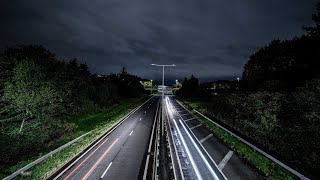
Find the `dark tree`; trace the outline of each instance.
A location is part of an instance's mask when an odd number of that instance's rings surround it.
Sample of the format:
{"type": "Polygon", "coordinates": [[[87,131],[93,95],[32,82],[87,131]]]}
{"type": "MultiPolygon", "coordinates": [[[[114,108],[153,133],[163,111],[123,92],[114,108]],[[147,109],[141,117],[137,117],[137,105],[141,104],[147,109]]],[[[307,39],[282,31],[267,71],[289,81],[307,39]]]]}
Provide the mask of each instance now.
{"type": "Polygon", "coordinates": [[[121,72],[118,74],[110,74],[107,78],[118,87],[118,92],[120,96],[125,97],[136,97],[144,93],[144,89],[140,82],[141,80],[141,78],[130,74],[127,72],[126,68],[122,68],[121,72]]]}
{"type": "Polygon", "coordinates": [[[243,81],[244,88],[251,90],[281,91],[286,90],[292,90],[296,87],[301,86],[308,80],[310,80],[320,75],[320,2],[316,4],[317,9],[317,13],[312,16],[315,25],[310,27],[302,27],[308,33],[300,37],[296,37],[291,40],[275,40],[266,46],[260,49],[250,57],[249,61],[245,66],[242,79],[243,81]]]}
{"type": "Polygon", "coordinates": [[[303,30],[305,30],[309,36],[314,37],[319,39],[320,37],[320,3],[319,1],[316,5],[317,14],[316,12],[316,14],[312,14],[312,20],[314,21],[315,25],[310,27],[303,27],[303,30]]]}
{"type": "Polygon", "coordinates": [[[144,90],[142,86],[139,82],[141,78],[128,73],[124,67],[119,74],[113,74],[109,76],[98,76],[90,73],[87,65],[79,63],[76,58],[66,62],[58,60],[50,51],[41,46],[28,45],[30,46],[17,46],[6,50],[0,56],[0,154],[0,164],[13,164],[28,156],[34,156],[42,149],[60,139],[62,135],[69,133],[76,128],[75,122],[69,121],[76,116],[105,110],[117,103],[122,98],[137,97],[143,94],[144,90]]]}
{"type": "Polygon", "coordinates": [[[185,77],[184,81],[181,88],[177,91],[177,95],[179,96],[186,97],[197,97],[199,94],[200,89],[199,88],[199,83],[197,78],[193,75],[191,75],[191,77],[189,79],[185,77]]]}

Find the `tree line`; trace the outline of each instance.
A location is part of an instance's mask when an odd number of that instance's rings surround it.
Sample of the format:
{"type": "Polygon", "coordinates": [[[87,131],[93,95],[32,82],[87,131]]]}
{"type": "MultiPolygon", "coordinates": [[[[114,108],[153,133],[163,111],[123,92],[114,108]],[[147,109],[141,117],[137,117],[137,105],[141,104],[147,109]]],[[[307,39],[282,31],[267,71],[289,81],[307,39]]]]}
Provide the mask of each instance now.
{"type": "Polygon", "coordinates": [[[245,65],[242,77],[243,86],[245,89],[254,91],[258,90],[273,91],[290,91],[296,87],[303,86],[306,80],[310,80],[314,78],[319,78],[320,72],[320,52],[319,54],[320,46],[320,2],[316,5],[318,13],[311,15],[315,25],[308,27],[303,27],[303,29],[306,33],[300,37],[296,37],[290,40],[274,40],[250,56],[249,60],[245,65]]]}
{"type": "Polygon", "coordinates": [[[49,144],[52,143],[64,135],[72,132],[76,124],[68,123],[68,119],[81,115],[105,110],[118,103],[122,99],[127,98],[138,97],[145,92],[139,81],[142,78],[129,74],[124,67],[119,74],[99,75],[89,72],[87,64],[79,63],[76,58],[69,61],[62,61],[55,57],[55,55],[42,46],[32,45],[24,45],[7,48],[0,56],[0,147],[0,164],[14,164],[25,156],[32,156],[49,144]]]}

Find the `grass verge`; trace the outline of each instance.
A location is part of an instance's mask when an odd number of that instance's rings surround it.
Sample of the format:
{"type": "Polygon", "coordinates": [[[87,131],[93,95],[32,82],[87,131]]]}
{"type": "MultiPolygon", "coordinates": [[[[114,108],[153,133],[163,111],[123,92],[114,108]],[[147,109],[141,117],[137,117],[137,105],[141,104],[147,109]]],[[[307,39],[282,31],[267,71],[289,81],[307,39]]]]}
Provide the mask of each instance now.
{"type": "Polygon", "coordinates": [[[263,173],[265,174],[268,179],[280,179],[289,180],[300,179],[288,171],[282,167],[272,161],[254,150],[250,147],[243,143],[239,140],[214,124],[198,114],[192,110],[195,109],[200,106],[199,105],[198,103],[194,103],[189,101],[181,100],[180,100],[185,106],[192,114],[194,116],[204,124],[214,133],[223,140],[223,142],[227,144],[230,148],[237,152],[243,157],[247,159],[249,163],[250,163],[258,169],[263,173]]]}
{"type": "Polygon", "coordinates": [[[92,130],[92,132],[80,140],[70,146],[55,154],[51,157],[41,162],[15,178],[16,179],[44,179],[54,172],[67,162],[84,148],[108,129],[110,128],[120,120],[138,105],[145,101],[149,96],[145,96],[141,98],[135,98],[120,102],[119,104],[111,108],[107,111],[93,114],[84,115],[73,119],[68,122],[75,123],[77,126],[76,130],[73,133],[66,136],[43,151],[39,156],[24,160],[14,166],[4,168],[0,170],[0,180],[28,164],[47,153],[68,142],[83,134],[92,130]]]}

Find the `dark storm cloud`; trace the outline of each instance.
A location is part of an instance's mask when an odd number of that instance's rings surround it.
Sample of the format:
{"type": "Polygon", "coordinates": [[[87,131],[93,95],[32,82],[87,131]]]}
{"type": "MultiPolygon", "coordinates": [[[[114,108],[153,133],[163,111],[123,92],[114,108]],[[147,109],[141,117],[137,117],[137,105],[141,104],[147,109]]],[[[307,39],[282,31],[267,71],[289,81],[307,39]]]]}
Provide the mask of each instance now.
{"type": "Polygon", "coordinates": [[[107,73],[119,71],[122,66],[126,66],[131,72],[147,78],[157,78],[161,70],[155,67],[151,67],[149,63],[176,63],[178,67],[166,69],[168,76],[174,78],[180,78],[194,74],[199,77],[208,79],[212,78],[240,76],[244,65],[251,53],[271,40],[290,38],[302,34],[301,26],[310,24],[315,1],[295,0],[244,0],[240,1],[236,0],[225,1],[221,0],[164,0],[160,1],[152,0],[95,0],[91,1],[85,0],[57,0],[51,1],[29,0],[8,0],[1,3],[0,20],[1,24],[0,37],[1,48],[7,45],[26,43],[43,44],[62,58],[68,58],[77,57],[81,62],[85,62],[90,66],[92,71],[99,73],[107,73]]]}

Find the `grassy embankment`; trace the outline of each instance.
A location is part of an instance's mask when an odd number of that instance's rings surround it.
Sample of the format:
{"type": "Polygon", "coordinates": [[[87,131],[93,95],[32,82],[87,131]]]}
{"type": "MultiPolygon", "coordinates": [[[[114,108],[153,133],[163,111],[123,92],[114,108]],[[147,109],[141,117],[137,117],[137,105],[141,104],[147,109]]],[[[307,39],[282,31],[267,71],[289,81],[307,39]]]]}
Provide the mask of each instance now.
{"type": "Polygon", "coordinates": [[[135,98],[122,101],[118,104],[103,112],[85,115],[73,119],[69,122],[76,124],[76,129],[72,133],[65,136],[55,143],[51,145],[40,154],[39,156],[24,160],[20,162],[16,165],[11,167],[6,167],[0,170],[0,179],[1,179],[7,176],[38,158],[53,150],[66,143],[87,132],[92,131],[92,132],[77,142],[70,146],[55,154],[51,157],[38,164],[14,179],[43,179],[47,177],[55,171],[78,153],[84,148],[91,142],[98,137],[103,133],[110,128],[120,120],[138,105],[145,101],[148,97],[145,96],[141,98],[135,98]]]}
{"type": "Polygon", "coordinates": [[[188,110],[199,120],[209,128],[213,132],[219,137],[232,149],[248,160],[249,164],[250,163],[258,169],[268,177],[266,178],[277,179],[287,179],[285,180],[299,179],[285,169],[275,163],[259,153],[255,151],[250,147],[240,141],[236,138],[217,126],[203,117],[197,113],[192,110],[196,109],[201,112],[202,106],[200,101],[184,100],[183,101],[180,99],[188,110]]]}

